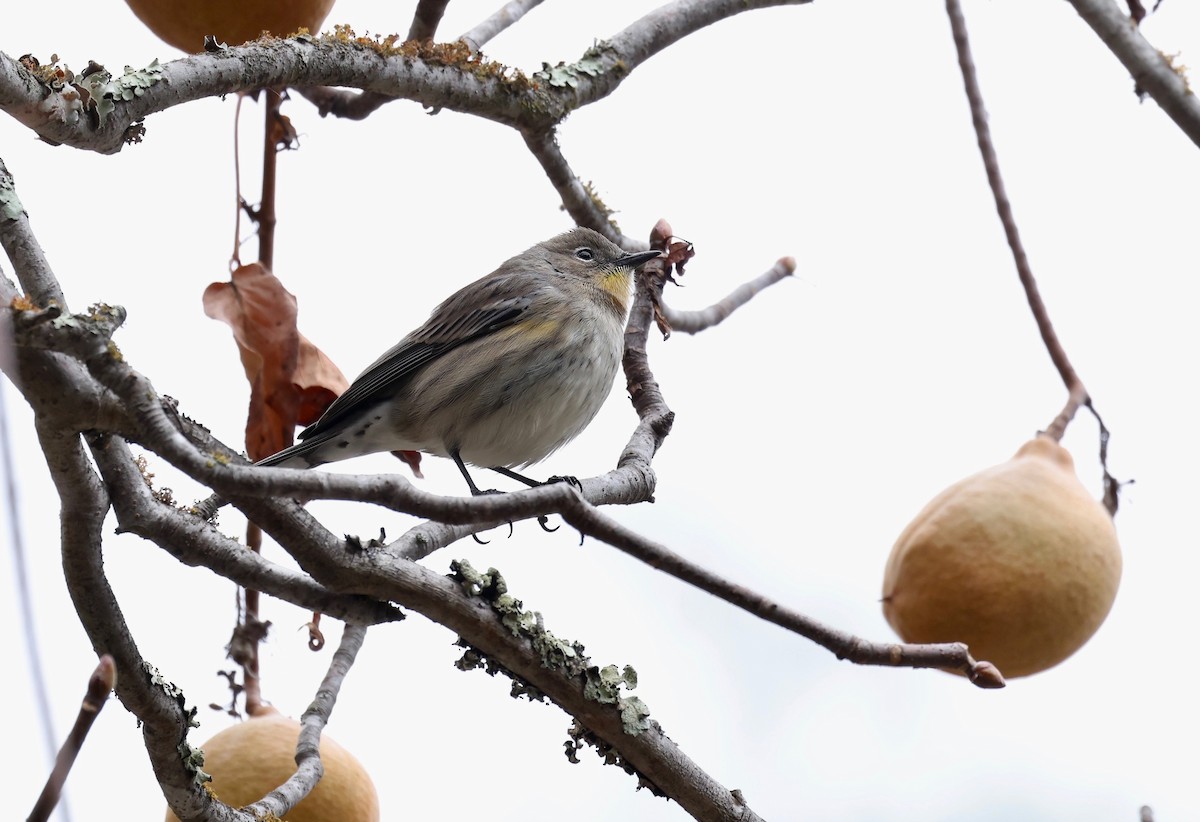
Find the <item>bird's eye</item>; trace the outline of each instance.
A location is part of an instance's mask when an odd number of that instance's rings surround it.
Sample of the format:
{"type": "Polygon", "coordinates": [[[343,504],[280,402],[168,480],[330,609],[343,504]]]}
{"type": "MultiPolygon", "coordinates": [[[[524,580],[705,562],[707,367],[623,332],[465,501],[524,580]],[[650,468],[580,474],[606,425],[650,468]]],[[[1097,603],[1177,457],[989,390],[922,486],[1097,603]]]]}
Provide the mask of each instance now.
{"type": "Polygon", "coordinates": [[[595,255],[592,249],[585,247],[579,247],[574,253],[577,258],[584,261],[591,261],[594,259],[595,255]]]}

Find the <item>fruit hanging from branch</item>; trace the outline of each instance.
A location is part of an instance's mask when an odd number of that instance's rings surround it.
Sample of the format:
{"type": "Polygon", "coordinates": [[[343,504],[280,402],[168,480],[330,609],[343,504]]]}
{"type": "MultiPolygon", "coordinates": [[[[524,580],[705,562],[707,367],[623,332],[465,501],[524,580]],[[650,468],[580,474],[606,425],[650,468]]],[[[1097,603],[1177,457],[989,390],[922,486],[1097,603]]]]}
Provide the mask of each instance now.
{"type": "Polygon", "coordinates": [[[304,28],[315,34],[332,8],[334,0],[127,0],[128,5],[142,22],[163,41],[184,51],[196,53],[203,51],[205,35],[214,35],[219,42],[234,46],[259,38],[265,31],[277,36],[283,36],[304,28]]]}
{"type": "MultiPolygon", "coordinates": [[[[204,759],[203,770],[211,775],[212,781],[209,785],[218,799],[235,808],[253,803],[287,780],[296,769],[295,756],[300,727],[298,722],[271,709],[221,731],[203,745],[204,759]]],[[[380,814],[376,791],[372,781],[358,760],[324,733],[319,744],[324,774],[311,793],[287,814],[284,822],[331,822],[336,819],[351,822],[379,822],[380,814]]],[[[168,809],[165,822],[178,822],[178,818],[168,809]]]]}
{"type": "Polygon", "coordinates": [[[904,641],[914,643],[965,642],[976,659],[991,661],[1008,679],[1040,672],[1059,663],[1079,649],[1100,627],[1115,599],[1121,572],[1121,554],[1113,522],[1104,507],[1089,494],[1076,476],[1071,455],[1053,439],[1042,435],[1024,444],[1011,460],[956,482],[933,499],[904,530],[893,547],[885,571],[883,598],[884,616],[904,641]]]}

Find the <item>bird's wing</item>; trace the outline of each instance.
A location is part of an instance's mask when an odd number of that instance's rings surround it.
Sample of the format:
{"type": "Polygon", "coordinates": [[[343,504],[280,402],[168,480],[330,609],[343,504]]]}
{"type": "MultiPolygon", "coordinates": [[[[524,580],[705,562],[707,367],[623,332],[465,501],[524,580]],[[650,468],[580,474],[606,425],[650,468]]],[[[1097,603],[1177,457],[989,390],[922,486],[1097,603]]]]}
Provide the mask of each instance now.
{"type": "Polygon", "coordinates": [[[450,350],[513,324],[528,310],[533,301],[528,289],[514,288],[513,276],[498,276],[492,276],[465,288],[450,297],[437,308],[426,323],[405,337],[354,380],[350,387],[331,404],[320,419],[298,434],[301,440],[323,433],[360,410],[393,394],[399,385],[421,367],[450,350]],[[464,305],[483,300],[482,304],[468,311],[463,311],[464,305]]]}

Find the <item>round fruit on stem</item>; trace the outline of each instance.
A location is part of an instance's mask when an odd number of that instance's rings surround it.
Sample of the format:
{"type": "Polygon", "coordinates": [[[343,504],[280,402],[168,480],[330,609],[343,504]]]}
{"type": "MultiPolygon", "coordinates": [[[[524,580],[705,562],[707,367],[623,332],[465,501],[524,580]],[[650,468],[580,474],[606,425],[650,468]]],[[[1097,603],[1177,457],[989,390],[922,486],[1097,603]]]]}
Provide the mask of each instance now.
{"type": "Polygon", "coordinates": [[[203,50],[205,35],[214,35],[219,42],[234,46],[259,38],[265,31],[281,37],[304,27],[316,34],[332,7],[334,0],[126,0],[133,12],[150,30],[167,43],[184,51],[196,53],[203,50]]]}
{"type": "Polygon", "coordinates": [[[960,480],[933,499],[901,533],[886,564],[883,589],[883,608],[886,619],[903,640],[910,643],[965,642],[976,659],[993,662],[1007,679],[1047,670],[1070,656],[1094,634],[1109,612],[1116,595],[1121,571],[1121,554],[1111,516],[1078,480],[1070,454],[1050,437],[1039,436],[1024,444],[1011,460],[960,480]]]}
{"type": "MultiPolygon", "coordinates": [[[[211,789],[220,800],[233,807],[241,807],[256,801],[288,779],[296,770],[295,755],[301,724],[271,709],[221,731],[203,745],[204,759],[203,769],[212,776],[211,789]]],[[[325,774],[309,795],[287,814],[285,822],[328,822],[333,819],[348,822],[379,822],[380,814],[376,791],[372,781],[356,758],[324,733],[319,746],[325,774]]],[[[168,809],[165,822],[178,822],[178,818],[168,809]]]]}

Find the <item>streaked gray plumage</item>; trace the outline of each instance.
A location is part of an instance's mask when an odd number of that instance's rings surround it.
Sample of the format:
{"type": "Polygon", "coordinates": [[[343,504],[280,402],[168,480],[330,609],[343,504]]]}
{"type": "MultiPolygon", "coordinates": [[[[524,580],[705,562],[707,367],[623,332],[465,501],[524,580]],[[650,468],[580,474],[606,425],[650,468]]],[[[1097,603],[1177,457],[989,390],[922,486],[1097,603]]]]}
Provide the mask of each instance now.
{"type": "MultiPolygon", "coordinates": [[[[578,435],[591,422],[610,392],[620,360],[633,270],[658,252],[628,254],[591,229],[576,228],[537,245],[503,263],[497,270],[461,289],[439,305],[425,322],[367,368],[318,420],[299,435],[300,442],[257,463],[306,468],[378,451],[414,450],[452,458],[483,467],[516,468],[538,462],[578,435]]],[[[473,492],[478,490],[463,468],[473,492]]]]}

